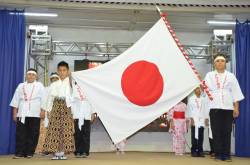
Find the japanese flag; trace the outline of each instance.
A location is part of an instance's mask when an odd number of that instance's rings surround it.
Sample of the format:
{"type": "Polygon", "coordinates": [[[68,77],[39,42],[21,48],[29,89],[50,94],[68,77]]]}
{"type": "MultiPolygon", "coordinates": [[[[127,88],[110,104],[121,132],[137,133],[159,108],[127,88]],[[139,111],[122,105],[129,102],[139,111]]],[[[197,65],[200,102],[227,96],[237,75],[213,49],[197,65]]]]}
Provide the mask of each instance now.
{"type": "Polygon", "coordinates": [[[83,90],[85,95],[94,108],[109,134],[114,143],[117,143],[133,134],[153,121],[171,108],[192,92],[193,89],[199,85],[199,80],[193,71],[177,46],[173,38],[162,19],[160,19],[148,32],[131,47],[113,60],[98,67],[87,70],[75,72],[72,73],[74,79],[83,90]]]}

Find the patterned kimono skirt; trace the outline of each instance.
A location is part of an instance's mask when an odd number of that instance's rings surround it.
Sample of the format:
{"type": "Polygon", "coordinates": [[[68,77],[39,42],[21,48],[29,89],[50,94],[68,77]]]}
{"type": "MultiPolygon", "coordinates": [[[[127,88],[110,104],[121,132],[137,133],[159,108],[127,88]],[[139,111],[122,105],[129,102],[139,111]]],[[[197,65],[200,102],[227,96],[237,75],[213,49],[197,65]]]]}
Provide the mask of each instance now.
{"type": "Polygon", "coordinates": [[[43,147],[45,140],[47,129],[44,125],[44,121],[45,120],[41,121],[40,126],[40,132],[38,144],[36,148],[35,153],[42,153],[43,151],[43,147]]]}
{"type": "Polygon", "coordinates": [[[173,136],[173,151],[177,154],[184,154],[185,152],[185,144],[186,146],[185,134],[187,129],[186,126],[186,120],[184,119],[174,119],[174,126],[175,126],[174,130],[171,131],[173,136]]]}
{"type": "Polygon", "coordinates": [[[71,110],[70,108],[67,108],[65,99],[58,98],[54,98],[52,110],[50,114],[50,118],[44,146],[43,151],[46,152],[52,153],[61,152],[69,153],[74,152],[75,148],[74,144],[74,124],[72,115],[71,110]]]}

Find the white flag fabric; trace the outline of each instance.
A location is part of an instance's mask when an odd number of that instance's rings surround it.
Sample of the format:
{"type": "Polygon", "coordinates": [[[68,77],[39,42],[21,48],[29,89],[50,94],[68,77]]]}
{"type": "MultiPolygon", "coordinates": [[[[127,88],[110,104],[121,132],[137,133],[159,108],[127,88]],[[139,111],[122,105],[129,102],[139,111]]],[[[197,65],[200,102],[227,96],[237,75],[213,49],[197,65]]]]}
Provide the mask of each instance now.
{"type": "Polygon", "coordinates": [[[113,60],[102,65],[88,70],[73,72],[72,76],[82,89],[85,95],[100,118],[114,143],[117,143],[130,136],[153,121],[179,102],[189,94],[199,85],[199,80],[180,51],[162,19],[160,19],[148,32],[131,47],[113,60]]]}

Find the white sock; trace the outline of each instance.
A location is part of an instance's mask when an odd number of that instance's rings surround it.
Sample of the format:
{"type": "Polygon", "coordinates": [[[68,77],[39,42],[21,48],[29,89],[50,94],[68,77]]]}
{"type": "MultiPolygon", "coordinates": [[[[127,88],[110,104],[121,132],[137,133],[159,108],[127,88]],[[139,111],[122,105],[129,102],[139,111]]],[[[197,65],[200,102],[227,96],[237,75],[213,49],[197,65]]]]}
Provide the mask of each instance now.
{"type": "Polygon", "coordinates": [[[59,156],[64,156],[64,152],[57,152],[56,151],[55,156],[61,157],[59,156]]]}

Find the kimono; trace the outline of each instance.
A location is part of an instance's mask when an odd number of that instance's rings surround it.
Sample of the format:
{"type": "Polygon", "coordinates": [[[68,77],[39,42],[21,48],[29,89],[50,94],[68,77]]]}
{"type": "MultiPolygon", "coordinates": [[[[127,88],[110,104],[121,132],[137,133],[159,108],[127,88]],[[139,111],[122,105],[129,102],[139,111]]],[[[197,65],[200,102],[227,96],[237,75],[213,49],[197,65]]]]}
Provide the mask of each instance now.
{"type": "Polygon", "coordinates": [[[49,122],[44,146],[43,147],[43,152],[56,153],[62,152],[69,153],[74,152],[75,148],[74,139],[74,127],[73,116],[71,112],[71,106],[72,94],[69,77],[68,79],[68,77],[63,80],[59,80],[53,83],[50,88],[47,100],[47,103],[45,104],[47,111],[50,111],[50,118],[49,122]]]}
{"type": "Polygon", "coordinates": [[[186,146],[185,134],[187,131],[186,119],[185,115],[187,107],[185,103],[181,102],[179,103],[169,110],[168,114],[168,118],[172,119],[173,120],[174,128],[170,128],[170,131],[168,132],[171,132],[173,137],[173,146],[172,144],[173,150],[176,154],[177,155],[181,155],[185,153],[185,144],[186,146]]]}

